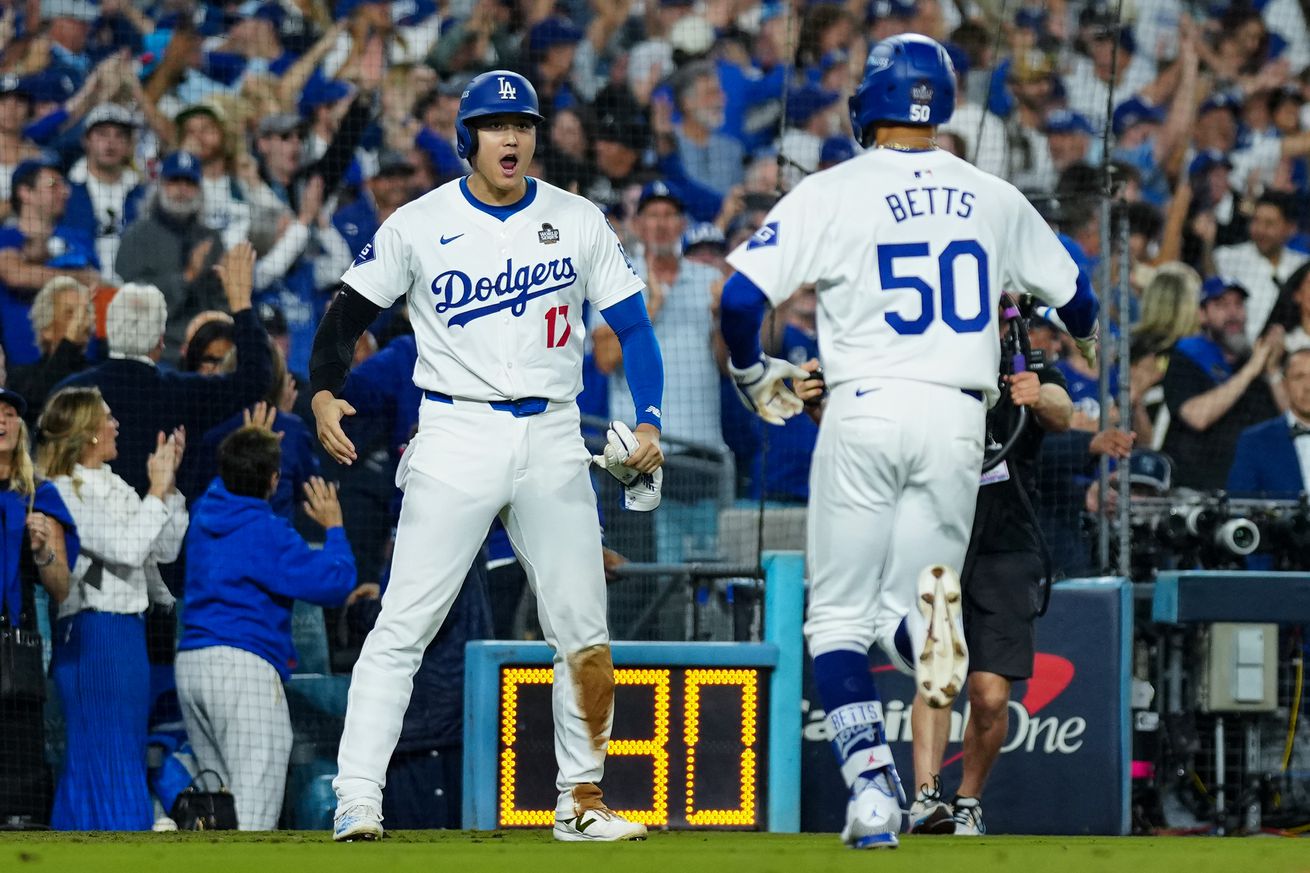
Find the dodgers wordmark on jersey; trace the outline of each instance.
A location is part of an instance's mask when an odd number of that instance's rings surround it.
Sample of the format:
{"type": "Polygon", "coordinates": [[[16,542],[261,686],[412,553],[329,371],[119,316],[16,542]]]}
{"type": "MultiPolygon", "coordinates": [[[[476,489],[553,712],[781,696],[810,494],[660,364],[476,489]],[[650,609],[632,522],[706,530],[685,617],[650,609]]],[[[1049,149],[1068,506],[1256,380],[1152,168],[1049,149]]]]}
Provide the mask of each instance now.
{"type": "Polygon", "coordinates": [[[530,177],[525,198],[503,222],[495,209],[474,199],[464,179],[449,182],[397,210],[359,254],[341,280],[384,309],[406,294],[419,353],[413,380],[419,388],[466,399],[492,401],[539,397],[562,402],[572,401],[581,390],[581,365],[585,336],[582,314],[583,300],[602,310],[640,291],[644,286],[600,210],[587,200],[530,177]]]}
{"type": "Polygon", "coordinates": [[[865,378],[904,378],[984,392],[990,404],[996,401],[1000,349],[996,309],[1001,291],[1029,293],[1059,308],[1074,296],[1078,271],[1046,223],[1017,188],[942,150],[908,151],[878,148],[805,179],[772,209],[758,233],[728,256],[730,265],[755,284],[776,307],[806,283],[817,285],[819,342],[826,379],[830,387],[865,378]]]}

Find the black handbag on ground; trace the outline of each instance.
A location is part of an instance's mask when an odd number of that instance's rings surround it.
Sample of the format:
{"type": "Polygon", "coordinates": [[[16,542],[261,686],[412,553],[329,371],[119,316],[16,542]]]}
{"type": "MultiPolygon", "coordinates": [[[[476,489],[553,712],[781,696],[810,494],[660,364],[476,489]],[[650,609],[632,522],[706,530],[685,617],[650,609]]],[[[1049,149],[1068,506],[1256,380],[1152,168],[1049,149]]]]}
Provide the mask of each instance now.
{"type": "Polygon", "coordinates": [[[211,769],[205,769],[196,775],[189,787],[179,794],[170,813],[180,830],[237,830],[237,823],[234,796],[221,782],[217,773],[211,769]],[[212,774],[219,783],[218,791],[199,790],[196,784],[207,774],[212,774]]]}
{"type": "Polygon", "coordinates": [[[10,626],[6,624],[0,624],[0,702],[43,702],[46,695],[46,679],[44,671],[42,639],[39,633],[10,626]]]}

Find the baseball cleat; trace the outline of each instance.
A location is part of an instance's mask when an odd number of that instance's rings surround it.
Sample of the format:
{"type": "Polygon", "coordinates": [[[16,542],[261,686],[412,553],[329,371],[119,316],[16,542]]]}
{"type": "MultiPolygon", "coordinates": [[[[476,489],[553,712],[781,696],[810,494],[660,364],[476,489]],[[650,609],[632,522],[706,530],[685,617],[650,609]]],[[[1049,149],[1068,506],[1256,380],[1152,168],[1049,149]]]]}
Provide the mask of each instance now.
{"type": "Polygon", "coordinates": [[[953,817],[955,826],[953,833],[957,835],[970,836],[980,836],[986,834],[986,829],[982,819],[981,804],[977,798],[965,797],[955,797],[953,817]]]}
{"type": "Polygon", "coordinates": [[[964,686],[968,669],[968,654],[963,634],[961,617],[962,599],[960,581],[957,573],[948,566],[934,565],[923,570],[918,579],[918,605],[928,630],[916,667],[916,680],[919,692],[933,708],[949,708],[964,686]]]}
{"type": "Polygon", "coordinates": [[[647,828],[643,824],[632,822],[604,805],[578,810],[574,816],[562,816],[557,813],[553,834],[555,840],[580,842],[597,841],[625,841],[646,840],[647,828]]]}
{"type": "Polygon", "coordinates": [[[845,825],[841,833],[842,842],[855,849],[897,848],[902,818],[900,783],[893,766],[883,768],[854,791],[848,803],[845,825]]]}
{"type": "Polygon", "coordinates": [[[381,822],[382,818],[379,808],[365,803],[357,803],[338,813],[335,818],[333,836],[334,841],[344,842],[359,841],[373,841],[380,840],[384,834],[381,822]]]}
{"type": "Polygon", "coordinates": [[[919,794],[909,810],[909,832],[917,834],[939,835],[955,833],[955,822],[951,806],[942,800],[939,779],[935,775],[932,786],[924,785],[920,787],[919,794]]]}

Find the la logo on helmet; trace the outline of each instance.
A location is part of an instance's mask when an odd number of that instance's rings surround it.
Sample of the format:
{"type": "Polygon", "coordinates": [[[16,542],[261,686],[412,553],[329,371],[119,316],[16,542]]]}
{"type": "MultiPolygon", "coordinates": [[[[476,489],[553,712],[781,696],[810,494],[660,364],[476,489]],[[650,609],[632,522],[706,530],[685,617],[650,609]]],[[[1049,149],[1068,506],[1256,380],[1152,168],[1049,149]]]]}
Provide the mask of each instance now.
{"type": "Polygon", "coordinates": [[[516,98],[516,90],[512,82],[508,81],[503,77],[498,77],[499,87],[499,97],[503,100],[512,100],[516,98]]]}

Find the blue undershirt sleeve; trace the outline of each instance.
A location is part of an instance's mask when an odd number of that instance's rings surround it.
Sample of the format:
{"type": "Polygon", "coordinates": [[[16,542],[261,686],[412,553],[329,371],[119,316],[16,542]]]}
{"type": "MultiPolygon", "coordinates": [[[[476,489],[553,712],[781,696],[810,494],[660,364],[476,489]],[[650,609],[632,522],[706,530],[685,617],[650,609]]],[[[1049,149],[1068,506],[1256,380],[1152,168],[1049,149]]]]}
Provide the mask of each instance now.
{"type": "Polygon", "coordinates": [[[1095,328],[1099,309],[1099,303],[1092,289],[1089,279],[1084,271],[1079,269],[1075,295],[1069,302],[1056,310],[1061,320],[1074,338],[1085,338],[1091,336],[1095,328]]]}
{"type": "Polygon", "coordinates": [[[622,350],[626,380],[634,402],[636,424],[650,424],[658,428],[662,427],[662,398],[664,383],[664,373],[662,357],[642,295],[636,293],[600,311],[617,336],[622,350]]]}
{"type": "Polygon", "coordinates": [[[758,362],[763,353],[760,342],[760,332],[768,304],[765,293],[741,273],[734,273],[724,285],[721,301],[721,330],[728,348],[733,366],[739,369],[744,369],[758,362]]]}

